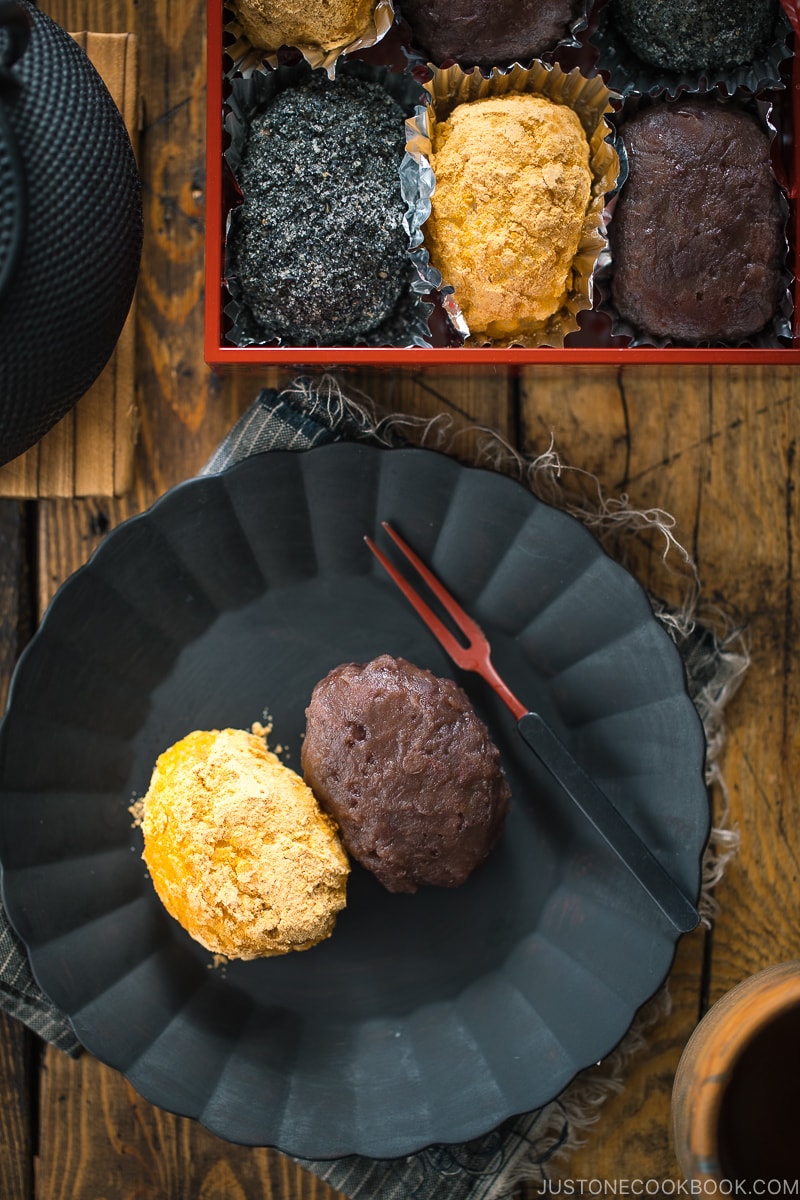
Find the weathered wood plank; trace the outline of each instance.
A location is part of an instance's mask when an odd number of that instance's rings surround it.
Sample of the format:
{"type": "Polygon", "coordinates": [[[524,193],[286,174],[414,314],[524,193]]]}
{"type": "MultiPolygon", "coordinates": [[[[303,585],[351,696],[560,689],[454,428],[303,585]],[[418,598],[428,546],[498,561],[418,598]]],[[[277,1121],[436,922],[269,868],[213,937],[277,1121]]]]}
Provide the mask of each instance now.
{"type": "MultiPolygon", "coordinates": [[[[87,1058],[76,1064],[57,1051],[49,1050],[42,1094],[42,1131],[38,1178],[39,1195],[58,1200],[93,1189],[102,1194],[112,1186],[120,1196],[184,1197],[203,1195],[296,1197],[300,1200],[326,1200],[336,1193],[281,1156],[266,1150],[250,1151],[224,1144],[194,1123],[167,1116],[135,1096],[119,1075],[87,1058]]],[[[106,531],[152,498],[147,488],[137,495],[116,500],[54,501],[40,505],[40,605],[45,607],[59,583],[88,557],[106,531]]],[[[458,379],[411,379],[401,374],[382,380],[386,388],[377,387],[374,378],[357,380],[385,413],[400,410],[428,418],[448,412],[456,422],[482,414],[499,427],[510,427],[507,379],[494,373],[479,381],[466,384],[458,379]]],[[[254,381],[224,380],[235,415],[270,378],[254,381]]],[[[197,431],[197,445],[205,460],[217,440],[218,427],[204,425],[197,431]]],[[[342,380],[346,390],[356,379],[342,380]]]]}
{"type": "Polygon", "coordinates": [[[23,498],[35,496],[37,492],[39,473],[39,451],[37,445],[0,467],[2,482],[2,495],[8,498],[23,498]]]}
{"type": "Polygon", "coordinates": [[[158,1110],[138,1096],[118,1074],[87,1055],[76,1061],[52,1049],[47,1055],[48,1101],[42,1111],[41,1144],[36,1194],[46,1200],[72,1200],[76,1197],[116,1197],[120,1200],[204,1200],[277,1200],[288,1195],[301,1200],[335,1200],[337,1194],[282,1156],[267,1150],[231,1146],[192,1122],[158,1110]]]}
{"type": "MultiPolygon", "coordinates": [[[[33,1186],[33,1155],[35,1128],[33,1119],[36,1084],[33,1059],[35,1038],[20,1023],[0,1013],[0,1195],[6,1200],[30,1200],[33,1186]]],[[[0,501],[0,714],[4,711],[10,679],[31,622],[28,616],[25,514],[22,506],[12,500],[0,501]]]]}
{"type": "Polygon", "coordinates": [[[26,517],[24,505],[12,500],[0,500],[0,714],[4,710],[8,688],[13,670],[26,638],[30,634],[29,621],[25,614],[27,606],[27,592],[29,585],[25,539],[26,535],[26,517]]]}
{"type": "MultiPolygon", "coordinates": [[[[669,1104],[674,1069],[706,996],[712,1002],[738,980],[772,962],[797,956],[797,937],[793,915],[798,865],[800,810],[796,779],[799,743],[795,716],[798,705],[796,534],[797,523],[796,450],[800,420],[798,383],[790,372],[762,369],[638,370],[627,368],[580,379],[554,375],[543,388],[541,375],[525,378],[522,419],[530,449],[540,450],[551,434],[565,461],[595,474],[608,498],[627,492],[634,507],[661,507],[675,518],[674,534],[694,556],[702,583],[701,603],[712,621],[715,609],[747,625],[752,662],[744,685],[727,710],[727,741],[722,764],[731,804],[727,815],[720,791],[714,795],[715,820],[740,829],[741,847],[716,892],[720,908],[706,960],[698,932],[684,941],[669,981],[674,1011],[653,1034],[649,1048],[632,1063],[624,1091],[609,1101],[584,1147],[559,1168],[565,1178],[674,1180],[678,1174],[671,1146],[669,1104]]],[[[688,586],[686,571],[667,576],[659,557],[663,538],[620,533],[615,548],[643,582],[676,602],[688,586]]]]}
{"type": "MultiPolygon", "coordinates": [[[[646,1051],[632,1061],[624,1090],[609,1100],[582,1148],[561,1169],[573,1178],[675,1178],[669,1133],[671,1076],[708,985],[711,998],[766,961],[797,954],[789,899],[796,887],[798,741],[791,714],[797,711],[796,596],[798,386],[786,371],[628,368],[529,369],[522,376],[523,401],[517,413],[514,385],[493,369],[468,378],[455,372],[343,372],[342,382],[362,388],[386,412],[401,410],[426,418],[476,418],[513,440],[519,426],[527,450],[547,451],[551,434],[565,461],[590,474],[575,474],[576,501],[592,495],[594,473],[610,498],[626,492],[637,507],[660,507],[676,516],[675,532],[697,560],[709,600],[749,622],[753,663],[745,686],[730,708],[725,768],[733,816],[742,829],[742,849],[719,890],[721,909],[709,955],[701,931],[683,941],[671,975],[673,1011],[653,1032],[646,1051]],[[745,927],[741,913],[759,914],[745,927]]],[[[146,98],[140,164],[146,184],[146,237],[137,307],[137,394],[142,412],[133,491],[122,501],[55,502],[41,506],[38,593],[42,606],[65,575],[83,562],[103,532],[200,467],[230,425],[263,385],[290,381],[295,371],[266,371],[232,377],[211,376],[202,360],[205,7],[201,0],[147,6],[132,0],[47,0],[46,9],[67,28],[134,32],[144,48],[140,82],[146,98]]],[[[61,1196],[226,1197],[327,1200],[335,1194],[277,1154],[228,1146],[192,1123],[162,1114],[135,1096],[120,1077],[87,1057],[77,1064],[51,1050],[42,1077],[42,1136],[36,1194],[47,1200],[61,1196]]],[[[685,570],[666,578],[660,558],[663,538],[620,532],[613,546],[643,581],[677,600],[688,585],[685,570]]],[[[18,1143],[23,1176],[26,1147],[18,1143]]]]}
{"type": "Polygon", "coordinates": [[[468,428],[473,424],[489,427],[507,439],[514,434],[515,393],[507,372],[501,369],[472,370],[468,375],[453,371],[418,370],[354,371],[337,375],[345,391],[352,385],[356,395],[361,392],[372,401],[379,416],[402,414],[413,418],[406,431],[410,441],[435,447],[441,440],[466,460],[475,454],[481,436],[468,428]]]}
{"type": "MultiPolygon", "coordinates": [[[[131,485],[137,424],[134,397],[135,301],[107,365],[80,400],[41,440],[16,459],[0,468],[0,495],[18,497],[69,497],[75,495],[114,495],[131,485]]],[[[111,34],[81,32],[73,35],[107,85],[122,114],[135,150],[137,142],[139,111],[137,40],[129,33],[111,34]]]]}
{"type": "Polygon", "coordinates": [[[33,1037],[20,1022],[14,1020],[3,1013],[0,1017],[0,1194],[7,1200],[29,1200],[33,1193],[34,1102],[36,1083],[33,1073],[33,1037]]]}
{"type": "MultiPolygon", "coordinates": [[[[45,9],[66,28],[135,33],[146,51],[140,62],[141,90],[146,102],[138,160],[145,184],[145,245],[138,289],[136,376],[141,432],[131,493],[119,499],[55,500],[40,504],[37,595],[42,610],[62,580],[85,561],[107,530],[145,506],[168,487],[196,471],[259,389],[278,380],[275,371],[225,380],[210,374],[202,360],[205,26],[205,6],[201,0],[170,6],[52,0],[45,9]]],[[[193,1122],[166,1115],[136,1096],[120,1075],[85,1056],[76,1063],[51,1048],[41,1076],[41,1135],[35,1194],[47,1200],[77,1196],[110,1196],[164,1200],[292,1196],[307,1200],[326,1200],[336,1194],[276,1153],[227,1145],[193,1122]]]]}

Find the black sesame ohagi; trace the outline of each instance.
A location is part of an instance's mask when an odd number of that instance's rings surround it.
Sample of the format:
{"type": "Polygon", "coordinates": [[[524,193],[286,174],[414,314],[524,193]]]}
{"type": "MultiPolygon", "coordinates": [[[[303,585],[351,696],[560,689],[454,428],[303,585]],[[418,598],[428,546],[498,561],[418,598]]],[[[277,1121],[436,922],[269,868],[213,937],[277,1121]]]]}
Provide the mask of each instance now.
{"type": "Polygon", "coordinates": [[[616,27],[636,54],[646,62],[673,72],[731,68],[750,61],[767,51],[780,9],[777,0],[657,0],[611,0],[609,12],[616,27]]]}
{"type": "Polygon", "coordinates": [[[250,126],[239,172],[243,203],[235,213],[228,241],[228,261],[238,278],[242,301],[267,341],[277,339],[290,344],[349,344],[374,335],[392,316],[408,288],[410,269],[399,169],[406,145],[403,108],[377,83],[344,75],[333,81],[320,74],[302,85],[279,92],[250,126]]]}

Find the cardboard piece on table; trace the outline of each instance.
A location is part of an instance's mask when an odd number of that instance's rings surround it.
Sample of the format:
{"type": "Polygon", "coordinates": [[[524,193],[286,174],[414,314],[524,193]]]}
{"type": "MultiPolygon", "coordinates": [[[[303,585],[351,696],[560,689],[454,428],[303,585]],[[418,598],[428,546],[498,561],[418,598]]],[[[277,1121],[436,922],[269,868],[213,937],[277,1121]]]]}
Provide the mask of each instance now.
{"type": "MultiPolygon", "coordinates": [[[[121,495],[132,486],[133,460],[138,426],[134,382],[134,300],[110,361],[89,389],[76,404],[38,443],[0,469],[0,497],[35,498],[121,495]]],[[[138,76],[138,49],[135,35],[83,32],[72,35],[98,71],[122,115],[136,153],[139,116],[138,76]]]]}

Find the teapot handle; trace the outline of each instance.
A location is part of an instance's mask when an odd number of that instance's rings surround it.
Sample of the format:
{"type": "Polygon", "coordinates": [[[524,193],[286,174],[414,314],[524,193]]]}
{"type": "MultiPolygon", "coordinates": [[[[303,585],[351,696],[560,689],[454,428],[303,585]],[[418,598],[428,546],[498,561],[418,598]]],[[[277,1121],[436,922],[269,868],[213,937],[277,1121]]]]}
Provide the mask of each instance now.
{"type": "Polygon", "coordinates": [[[21,251],[24,238],[27,206],[24,169],[16,137],[5,108],[6,101],[11,101],[17,95],[17,82],[9,69],[27,47],[30,35],[31,22],[26,10],[17,0],[0,0],[0,302],[8,287],[21,251]]]}

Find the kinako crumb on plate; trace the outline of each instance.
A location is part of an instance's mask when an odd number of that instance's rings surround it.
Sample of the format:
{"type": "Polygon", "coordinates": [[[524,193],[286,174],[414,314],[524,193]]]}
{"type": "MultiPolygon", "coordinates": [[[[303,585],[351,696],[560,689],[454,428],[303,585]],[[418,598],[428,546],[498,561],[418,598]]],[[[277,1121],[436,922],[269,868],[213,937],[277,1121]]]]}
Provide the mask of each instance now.
{"type": "Polygon", "coordinates": [[[215,955],[231,959],[249,959],[311,948],[332,933],[338,913],[345,907],[349,860],[342,846],[335,821],[321,811],[312,793],[300,777],[268,750],[263,736],[243,730],[193,731],[162,754],[157,761],[146,796],[134,805],[143,807],[144,856],[155,890],[167,910],[195,939],[215,955]]]}

